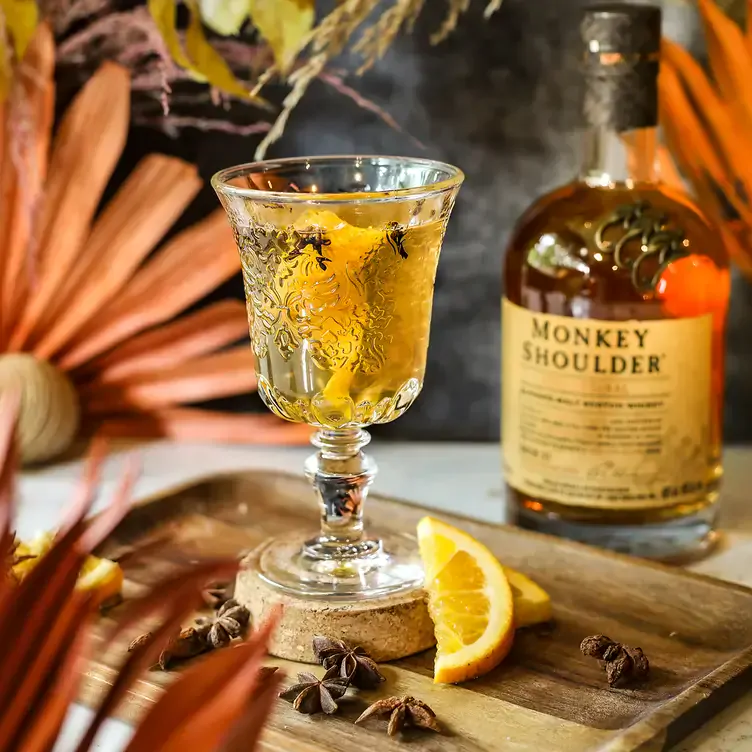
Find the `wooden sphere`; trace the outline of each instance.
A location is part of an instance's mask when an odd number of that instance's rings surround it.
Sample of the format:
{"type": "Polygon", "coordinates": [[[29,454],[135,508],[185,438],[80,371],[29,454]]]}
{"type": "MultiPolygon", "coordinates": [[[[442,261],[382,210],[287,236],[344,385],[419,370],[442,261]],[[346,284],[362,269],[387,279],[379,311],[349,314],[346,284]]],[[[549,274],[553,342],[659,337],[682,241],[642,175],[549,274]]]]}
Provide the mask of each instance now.
{"type": "Polygon", "coordinates": [[[0,393],[10,389],[19,390],[21,397],[20,411],[17,432],[17,442],[22,463],[27,464],[45,462],[62,454],[71,444],[77,434],[80,418],[80,408],[78,396],[72,383],[66,375],[47,361],[41,360],[28,353],[9,353],[0,355],[0,393]]]}

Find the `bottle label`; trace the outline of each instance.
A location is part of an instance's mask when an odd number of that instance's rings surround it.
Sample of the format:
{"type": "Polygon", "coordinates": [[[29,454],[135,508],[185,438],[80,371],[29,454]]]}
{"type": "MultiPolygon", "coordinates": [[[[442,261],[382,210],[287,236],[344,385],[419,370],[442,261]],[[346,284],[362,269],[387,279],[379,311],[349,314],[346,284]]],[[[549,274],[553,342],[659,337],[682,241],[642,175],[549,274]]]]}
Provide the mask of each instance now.
{"type": "Polygon", "coordinates": [[[616,509],[656,508],[701,498],[705,493],[712,447],[711,430],[711,368],[712,316],[657,320],[608,321],[557,316],[527,310],[503,299],[502,439],[506,480],[515,489],[530,496],[569,505],[616,509]]]}

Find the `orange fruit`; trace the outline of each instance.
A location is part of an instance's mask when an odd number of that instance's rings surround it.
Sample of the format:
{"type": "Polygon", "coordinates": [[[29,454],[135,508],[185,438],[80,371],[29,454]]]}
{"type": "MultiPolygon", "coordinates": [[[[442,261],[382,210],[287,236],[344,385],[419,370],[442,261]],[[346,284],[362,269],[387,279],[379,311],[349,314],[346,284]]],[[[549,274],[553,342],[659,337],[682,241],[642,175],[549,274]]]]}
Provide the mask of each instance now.
{"type": "Polygon", "coordinates": [[[119,564],[111,560],[89,556],[85,562],[80,573],[76,585],[77,590],[94,591],[96,601],[101,604],[113,599],[121,593],[124,577],[123,571],[119,564]]]}
{"type": "Polygon", "coordinates": [[[515,628],[524,627],[552,620],[552,607],[550,597],[546,591],[524,574],[505,566],[504,571],[512,591],[514,610],[514,618],[515,628]]]}
{"type": "Polygon", "coordinates": [[[457,683],[485,674],[499,664],[511,649],[514,636],[514,608],[512,591],[504,569],[493,554],[481,543],[462,530],[430,517],[425,517],[419,522],[417,530],[420,553],[425,569],[424,587],[427,591],[429,612],[434,623],[437,648],[434,671],[434,683],[457,683]]]}
{"type": "MultiPolygon", "coordinates": [[[[89,555],[85,561],[78,578],[75,588],[82,590],[96,591],[95,596],[97,602],[101,604],[119,595],[121,591],[124,577],[122,569],[118,563],[89,555]]],[[[26,542],[20,542],[15,551],[17,556],[28,557],[13,566],[12,571],[16,581],[20,582],[34,567],[53,545],[55,536],[50,531],[38,535],[26,542]]]]}

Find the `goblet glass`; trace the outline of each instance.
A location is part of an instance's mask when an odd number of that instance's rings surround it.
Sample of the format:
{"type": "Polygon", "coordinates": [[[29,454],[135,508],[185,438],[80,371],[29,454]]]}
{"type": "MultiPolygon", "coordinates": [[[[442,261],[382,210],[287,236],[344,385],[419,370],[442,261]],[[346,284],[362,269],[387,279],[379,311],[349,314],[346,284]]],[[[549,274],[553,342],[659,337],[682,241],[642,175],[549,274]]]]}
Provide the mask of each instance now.
{"type": "Polygon", "coordinates": [[[378,596],[420,586],[423,574],[413,537],[404,534],[383,539],[365,534],[362,507],[377,470],[374,461],[362,451],[371,438],[364,427],[392,421],[404,413],[421,391],[425,369],[436,268],[445,230],[463,174],[454,166],[423,159],[383,157],[338,156],[265,161],[225,169],[211,179],[232,226],[241,258],[251,340],[258,378],[258,393],[272,412],[287,420],[305,423],[317,430],[311,441],[318,451],[304,463],[319,504],[321,518],[319,535],[290,534],[268,541],[259,555],[259,573],[268,583],[294,595],[356,599],[378,596]]]}

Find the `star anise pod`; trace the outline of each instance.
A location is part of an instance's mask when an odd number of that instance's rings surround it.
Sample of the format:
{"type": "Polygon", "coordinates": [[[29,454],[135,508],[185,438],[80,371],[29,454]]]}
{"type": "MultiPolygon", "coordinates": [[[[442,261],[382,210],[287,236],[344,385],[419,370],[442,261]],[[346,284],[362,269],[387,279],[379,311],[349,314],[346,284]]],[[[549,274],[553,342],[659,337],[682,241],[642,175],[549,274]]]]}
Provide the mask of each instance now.
{"type": "Polygon", "coordinates": [[[198,628],[200,633],[211,648],[220,648],[229,644],[232,639],[241,635],[244,629],[248,624],[250,617],[250,611],[232,598],[223,604],[216,612],[212,618],[197,620],[198,628]]]}
{"type": "Polygon", "coordinates": [[[370,706],[356,719],[355,724],[359,723],[374,715],[390,715],[387,732],[392,737],[404,728],[413,727],[429,730],[440,733],[441,729],[434,712],[427,704],[411,696],[391,697],[377,701],[370,706]]]}
{"type": "Polygon", "coordinates": [[[168,645],[162,652],[159,657],[159,665],[162,670],[166,670],[170,664],[177,660],[183,660],[192,658],[206,651],[208,648],[206,641],[198,630],[194,626],[180,631],[179,635],[173,640],[168,645]]]}
{"type": "Polygon", "coordinates": [[[319,679],[311,673],[305,672],[297,674],[298,682],[279,693],[279,697],[292,702],[294,709],[305,714],[313,714],[321,712],[332,714],[338,710],[337,700],[344,696],[349,685],[348,680],[339,676],[337,667],[333,667],[326,672],[323,678],[319,679]]]}
{"type": "Polygon", "coordinates": [[[313,640],[313,648],[316,659],[327,669],[337,666],[340,676],[349,680],[350,684],[361,689],[371,689],[386,679],[381,673],[377,664],[362,647],[351,647],[346,642],[324,636],[316,636],[313,640]]]}
{"type": "Polygon", "coordinates": [[[610,686],[622,686],[634,681],[643,681],[649,674],[649,662],[640,647],[633,647],[616,642],[604,635],[593,635],[584,639],[579,647],[584,655],[598,659],[606,674],[607,681],[610,686]]]}
{"type": "MultiPolygon", "coordinates": [[[[161,652],[158,661],[159,668],[166,670],[172,662],[194,657],[210,649],[203,635],[196,629],[191,627],[182,630],[171,639],[168,644],[161,652]]],[[[130,652],[135,650],[151,638],[152,633],[144,633],[130,643],[128,650],[130,652]]]]}

